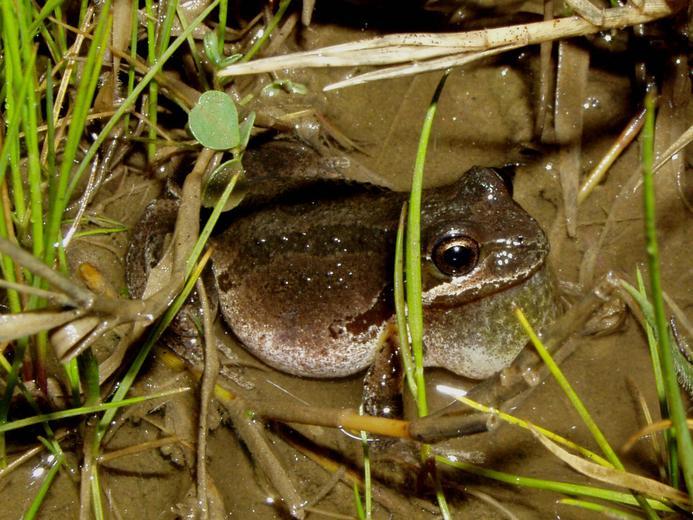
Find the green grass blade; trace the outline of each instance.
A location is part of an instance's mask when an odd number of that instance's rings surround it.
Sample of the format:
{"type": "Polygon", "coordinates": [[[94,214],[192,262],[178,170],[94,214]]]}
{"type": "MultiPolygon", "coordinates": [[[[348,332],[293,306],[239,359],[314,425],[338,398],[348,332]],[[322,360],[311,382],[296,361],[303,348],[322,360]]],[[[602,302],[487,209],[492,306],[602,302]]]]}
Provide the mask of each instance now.
{"type": "Polygon", "coordinates": [[[417,404],[419,416],[424,416],[428,414],[425,390],[425,383],[423,369],[423,317],[422,300],[421,255],[420,221],[424,166],[432,127],[439,99],[450,71],[446,71],[439,82],[425,117],[421,132],[412,181],[407,224],[406,255],[406,289],[409,331],[411,336],[417,391],[417,404]]]}
{"type": "MultiPolygon", "coordinates": [[[[175,19],[175,15],[177,8],[178,0],[166,0],[166,12],[155,42],[152,37],[154,26],[153,20],[148,16],[148,23],[147,28],[149,40],[148,41],[148,56],[150,64],[155,62],[162,54],[169,44],[172,26],[175,19]]],[[[148,157],[150,161],[154,161],[156,156],[157,144],[158,98],[159,87],[157,81],[152,81],[149,86],[148,111],[149,122],[148,129],[148,157]]],[[[152,0],[147,0],[147,13],[152,12],[152,0]]]]}
{"type": "Polygon", "coordinates": [[[247,53],[240,59],[240,62],[246,62],[251,60],[264,45],[281,20],[289,6],[292,0],[282,0],[278,8],[276,13],[271,20],[267,27],[262,34],[247,53]]]}
{"type": "Polygon", "coordinates": [[[396,237],[395,252],[394,285],[394,298],[396,314],[396,318],[400,347],[400,352],[405,374],[405,379],[412,397],[416,400],[417,394],[417,387],[414,372],[414,368],[409,340],[406,311],[404,276],[404,233],[407,208],[405,203],[402,209],[396,237]]]}
{"type": "Polygon", "coordinates": [[[353,486],[354,498],[355,506],[357,514],[357,518],[360,520],[366,520],[365,512],[363,506],[359,490],[358,484],[354,481],[353,486]]]}
{"type": "Polygon", "coordinates": [[[87,118],[95,93],[98,78],[100,73],[112,18],[110,14],[110,0],[106,0],[103,6],[96,27],[92,44],[89,49],[83,71],[83,79],[80,83],[77,92],[72,119],[68,132],[61,165],[57,180],[51,175],[49,205],[45,249],[45,260],[47,264],[52,265],[56,257],[57,244],[60,240],[60,229],[64,212],[70,197],[69,183],[76,184],[81,174],[78,172],[70,178],[73,166],[82,137],[87,118]]]}
{"type": "Polygon", "coordinates": [[[219,200],[215,205],[211,214],[200,233],[187,264],[186,272],[186,276],[190,276],[192,270],[207,242],[221,214],[235,187],[240,174],[234,174],[228,183],[219,200]]]}
{"type": "Polygon", "coordinates": [[[226,33],[228,10],[228,0],[221,0],[219,6],[219,15],[218,24],[216,29],[216,33],[218,46],[218,54],[223,57],[224,51],[224,46],[226,33]]]}
{"type": "Polygon", "coordinates": [[[622,510],[593,502],[583,500],[571,499],[561,499],[559,503],[581,508],[590,511],[594,511],[600,513],[605,517],[608,518],[624,520],[636,520],[641,518],[641,516],[632,514],[622,510]]]}
{"type": "Polygon", "coordinates": [[[16,430],[38,424],[94,413],[112,410],[122,407],[141,403],[145,401],[164,397],[187,391],[187,389],[177,389],[147,396],[141,396],[89,406],[83,406],[78,408],[74,408],[38,415],[17,420],[4,424],[0,424],[0,432],[6,432],[16,430]]]}
{"type": "MultiPolygon", "coordinates": [[[[639,267],[636,271],[637,289],[621,279],[621,286],[634,298],[645,318],[644,324],[653,371],[661,416],[666,417],[670,416],[666,393],[658,344],[654,328],[655,324],[654,311],[652,305],[647,298],[647,293],[639,267]]],[[[661,458],[666,461],[669,480],[673,487],[679,487],[679,468],[675,434],[670,428],[664,432],[666,451],[661,458]]],[[[680,354],[676,349],[675,354],[680,354]]]]}
{"type": "Polygon", "coordinates": [[[118,226],[120,227],[104,228],[100,228],[85,230],[75,233],[74,238],[93,236],[106,235],[120,233],[125,232],[129,229],[125,226],[118,226]]]}
{"type": "MultiPolygon", "coordinates": [[[[442,456],[436,456],[436,461],[472,474],[516,486],[551,491],[576,496],[581,496],[605,500],[623,504],[637,506],[638,502],[631,494],[593,486],[541,479],[506,473],[481,467],[462,461],[449,459],[442,456]]],[[[648,505],[658,511],[672,512],[673,510],[661,502],[651,499],[647,499],[648,505]]]]}
{"type": "MultiPolygon", "coordinates": [[[[517,318],[525,332],[532,342],[535,348],[552,375],[566,395],[604,454],[611,464],[616,468],[621,470],[625,469],[617,455],[598,426],[592,418],[584,404],[574,390],[561,370],[546,349],[529,323],[521,309],[517,308],[515,312],[517,318]]],[[[650,507],[644,497],[634,494],[635,498],[650,519],[657,519],[656,513],[650,507]]]]}
{"type": "Polygon", "coordinates": [[[651,304],[648,300],[641,273],[638,268],[636,272],[636,277],[638,285],[638,289],[621,279],[620,284],[624,289],[636,302],[642,311],[645,318],[644,325],[652,362],[655,382],[661,412],[663,417],[669,416],[660,358],[653,328],[654,322],[654,312],[651,304]]]}
{"type": "Polygon", "coordinates": [[[646,247],[651,293],[653,303],[664,387],[675,434],[678,454],[686,487],[689,492],[693,492],[693,442],[686,424],[686,415],[675,371],[662,293],[659,252],[656,230],[655,193],[653,168],[654,152],[655,100],[657,94],[651,89],[645,100],[646,113],[642,136],[643,201],[644,207],[646,247]]]}
{"type": "MultiPolygon", "coordinates": [[[[197,74],[197,78],[202,88],[202,91],[206,91],[210,89],[209,83],[203,67],[197,45],[192,35],[189,35],[187,39],[189,49],[197,74]]],[[[179,5],[177,15],[183,29],[188,28],[188,21],[186,17],[185,12],[179,5]]],[[[226,4],[226,2],[220,2],[222,4],[226,4]]],[[[221,10],[221,5],[220,6],[220,12],[221,10]]],[[[224,24],[223,28],[225,28],[224,24]]]]}
{"type": "Polygon", "coordinates": [[[29,28],[29,34],[34,35],[39,31],[42,26],[44,21],[50,16],[52,12],[56,10],[65,0],[48,0],[41,8],[39,12],[34,18],[30,27],[29,28]]]}
{"type": "MultiPolygon", "coordinates": [[[[413,172],[407,223],[405,252],[406,276],[407,323],[411,339],[411,347],[414,359],[414,370],[417,394],[416,400],[418,415],[422,417],[428,415],[428,411],[423,364],[423,321],[421,259],[421,206],[423,186],[423,174],[430,136],[439,100],[450,72],[448,69],[443,74],[437,86],[424,118],[413,172]]],[[[442,515],[445,520],[450,519],[450,512],[434,465],[434,475],[437,501],[442,515]]],[[[430,446],[424,445],[421,450],[422,458],[426,459],[431,455],[430,446]]]]}
{"type": "MultiPolygon", "coordinates": [[[[139,29],[138,14],[138,2],[132,2],[130,22],[131,26],[130,43],[130,62],[129,62],[127,75],[128,77],[126,91],[126,98],[129,98],[133,90],[136,76],[136,68],[134,65],[137,59],[138,27],[139,29]]],[[[126,132],[129,132],[130,124],[130,114],[129,112],[124,115],[124,127],[126,132]]]]}
{"type": "Polygon", "coordinates": [[[613,449],[608,442],[601,430],[592,418],[584,404],[574,390],[561,370],[550,355],[528,321],[521,309],[517,308],[515,311],[516,316],[523,329],[532,342],[536,350],[563,391],[566,395],[604,454],[611,464],[618,469],[624,469],[624,467],[613,449]]]}
{"type": "MultiPolygon", "coordinates": [[[[462,403],[480,412],[491,414],[508,423],[530,431],[533,429],[555,442],[568,448],[576,451],[589,460],[606,467],[614,467],[611,463],[597,454],[549,430],[530,422],[511,415],[495,408],[490,408],[480,403],[478,403],[462,395],[454,395],[455,398],[462,403]]],[[[453,395],[452,392],[444,392],[448,395],[453,395]]]]}
{"type": "Polygon", "coordinates": [[[62,455],[56,457],[54,463],[46,474],[39,488],[38,492],[27,511],[24,514],[22,518],[28,520],[37,518],[42,504],[50,488],[50,487],[58,473],[58,471],[62,465],[64,460],[62,455]]]}
{"type": "Polygon", "coordinates": [[[363,453],[364,497],[365,506],[362,508],[362,512],[365,512],[365,520],[371,520],[372,516],[372,488],[371,465],[367,432],[361,430],[360,434],[363,448],[363,453]]]}

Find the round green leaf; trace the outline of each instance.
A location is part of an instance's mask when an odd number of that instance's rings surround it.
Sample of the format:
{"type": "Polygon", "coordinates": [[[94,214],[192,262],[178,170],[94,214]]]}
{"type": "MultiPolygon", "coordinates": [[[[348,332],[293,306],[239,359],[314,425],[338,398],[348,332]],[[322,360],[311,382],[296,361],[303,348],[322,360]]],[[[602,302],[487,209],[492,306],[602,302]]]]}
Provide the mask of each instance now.
{"type": "Polygon", "coordinates": [[[216,150],[228,150],[237,146],[240,142],[238,114],[233,100],[224,92],[211,90],[203,93],[189,115],[189,127],[194,137],[205,147],[216,150]]]}

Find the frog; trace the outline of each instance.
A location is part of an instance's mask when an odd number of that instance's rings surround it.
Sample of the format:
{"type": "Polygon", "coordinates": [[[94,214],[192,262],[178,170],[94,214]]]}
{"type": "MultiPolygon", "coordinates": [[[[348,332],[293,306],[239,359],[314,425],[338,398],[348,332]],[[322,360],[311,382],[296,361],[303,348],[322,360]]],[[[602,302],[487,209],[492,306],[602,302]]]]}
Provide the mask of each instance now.
{"type": "MultiPolygon", "coordinates": [[[[337,179],[313,179],[296,189],[277,192],[234,210],[227,228],[212,238],[212,278],[222,319],[244,347],[262,362],[284,373],[306,378],[337,378],[355,375],[371,366],[394,319],[393,288],[394,245],[401,209],[409,194],[337,179]]],[[[509,183],[496,169],[474,166],[451,184],[424,190],[422,195],[421,238],[425,366],[442,368],[472,380],[484,380],[510,365],[526,343],[526,337],[513,317],[512,308],[520,306],[539,330],[556,316],[553,286],[546,260],[550,244],[538,223],[513,199],[509,183]]],[[[260,168],[250,152],[250,168],[260,168]]],[[[144,227],[155,228],[150,220],[144,227]]],[[[138,257],[130,250],[127,257],[138,257]]]]}

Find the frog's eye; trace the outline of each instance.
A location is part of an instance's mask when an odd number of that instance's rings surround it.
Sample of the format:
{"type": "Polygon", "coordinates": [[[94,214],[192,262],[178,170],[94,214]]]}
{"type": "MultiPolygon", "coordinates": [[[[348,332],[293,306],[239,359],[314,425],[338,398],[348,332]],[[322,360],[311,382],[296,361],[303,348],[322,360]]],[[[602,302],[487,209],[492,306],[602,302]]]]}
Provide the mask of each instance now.
{"type": "Polygon", "coordinates": [[[451,236],[447,236],[438,241],[433,248],[431,257],[437,268],[443,273],[450,276],[458,276],[463,275],[471,271],[477,264],[479,257],[479,244],[473,239],[464,235],[455,235],[451,236]]]}

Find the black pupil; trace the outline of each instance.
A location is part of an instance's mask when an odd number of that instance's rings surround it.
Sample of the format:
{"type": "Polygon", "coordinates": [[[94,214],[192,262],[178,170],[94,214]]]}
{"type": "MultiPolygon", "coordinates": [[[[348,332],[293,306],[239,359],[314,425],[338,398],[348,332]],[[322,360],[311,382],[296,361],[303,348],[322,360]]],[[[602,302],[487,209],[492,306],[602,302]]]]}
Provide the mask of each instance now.
{"type": "Polygon", "coordinates": [[[443,253],[443,260],[448,267],[454,272],[465,271],[473,264],[476,255],[472,249],[466,246],[456,244],[446,249],[443,253]]]}

